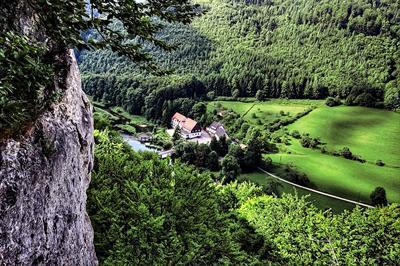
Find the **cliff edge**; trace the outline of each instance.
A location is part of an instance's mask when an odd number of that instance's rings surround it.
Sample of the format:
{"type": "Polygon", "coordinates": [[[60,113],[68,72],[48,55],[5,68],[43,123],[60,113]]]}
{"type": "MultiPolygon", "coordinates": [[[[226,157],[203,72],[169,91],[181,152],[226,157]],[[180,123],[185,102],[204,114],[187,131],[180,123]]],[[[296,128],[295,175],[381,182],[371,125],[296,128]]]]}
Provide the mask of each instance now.
{"type": "Polygon", "coordinates": [[[17,140],[12,139],[4,140],[0,143],[0,265],[96,265],[97,261],[93,244],[93,231],[86,210],[86,193],[90,180],[90,175],[93,164],[93,150],[94,146],[92,108],[90,103],[81,88],[81,82],[78,67],[72,51],[69,51],[68,72],[62,99],[41,115],[29,132],[17,140]]]}

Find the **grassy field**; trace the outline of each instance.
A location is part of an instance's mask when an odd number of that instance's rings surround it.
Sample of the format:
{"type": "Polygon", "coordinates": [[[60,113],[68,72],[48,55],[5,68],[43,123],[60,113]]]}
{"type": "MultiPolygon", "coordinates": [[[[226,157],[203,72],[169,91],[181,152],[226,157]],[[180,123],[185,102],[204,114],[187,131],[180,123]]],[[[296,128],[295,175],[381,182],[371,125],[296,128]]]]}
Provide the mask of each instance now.
{"type": "Polygon", "coordinates": [[[217,108],[221,106],[226,109],[230,109],[241,115],[243,119],[249,123],[257,126],[269,123],[278,118],[282,117],[281,112],[284,112],[284,116],[290,117],[308,109],[313,106],[321,106],[323,103],[323,101],[313,100],[293,100],[277,99],[273,99],[265,102],[248,102],[226,101],[214,101],[209,103],[208,107],[210,111],[217,108]]]}
{"type": "MultiPolygon", "coordinates": [[[[321,209],[331,209],[335,212],[341,212],[346,209],[351,209],[356,206],[353,204],[334,199],[318,194],[298,188],[296,188],[285,183],[280,182],[281,186],[279,190],[282,193],[296,194],[300,196],[304,196],[309,195],[308,200],[316,206],[321,209]]],[[[244,174],[240,177],[240,180],[247,180],[264,186],[268,184],[273,178],[261,172],[254,172],[256,173],[244,174]]]]}
{"type": "Polygon", "coordinates": [[[288,149],[283,153],[270,156],[274,162],[293,165],[308,176],[318,189],[338,195],[357,200],[369,201],[369,195],[375,187],[381,186],[385,188],[388,200],[392,202],[400,202],[400,150],[397,145],[400,141],[400,114],[383,110],[360,107],[348,107],[343,106],[334,108],[320,107],[288,127],[292,130],[309,133],[315,137],[320,137],[329,149],[339,149],[345,146],[349,147],[352,152],[367,160],[367,163],[361,163],[330,155],[321,154],[319,150],[304,149],[297,140],[292,139],[292,145],[285,147],[288,149]],[[375,165],[375,160],[382,159],[387,165],[382,167],[375,165]]]}
{"type": "Polygon", "coordinates": [[[121,116],[129,120],[130,122],[131,123],[141,125],[153,125],[153,123],[148,120],[143,116],[135,115],[133,115],[127,112],[121,107],[111,107],[110,109],[115,112],[119,114],[121,116]]]}
{"type": "MultiPolygon", "coordinates": [[[[308,133],[313,137],[319,137],[329,151],[341,149],[346,146],[355,154],[366,160],[366,164],[322,153],[318,150],[307,149],[302,147],[298,140],[291,138],[291,145],[280,145],[280,153],[269,155],[275,163],[282,165],[292,165],[298,170],[305,173],[317,189],[326,192],[358,201],[369,202],[369,195],[376,187],[381,186],[385,188],[388,200],[392,202],[400,202],[400,151],[399,147],[400,139],[400,113],[371,108],[342,106],[330,108],[324,105],[323,101],[303,100],[273,100],[261,103],[257,102],[251,103],[224,101],[209,102],[209,110],[222,106],[243,115],[243,119],[256,126],[263,126],[269,122],[281,116],[281,111],[290,116],[314,106],[315,110],[288,126],[289,131],[297,130],[301,133],[308,133]],[[375,165],[376,160],[382,160],[386,165],[382,167],[375,165]]],[[[335,200],[317,195],[311,195],[312,201],[319,201],[318,205],[324,207],[328,206],[336,210],[341,208],[335,200]]],[[[265,175],[256,174],[247,177],[258,183],[265,179],[265,175]]]]}
{"type": "Polygon", "coordinates": [[[400,150],[399,146],[400,140],[400,114],[383,110],[370,108],[341,106],[336,108],[323,107],[316,109],[306,116],[300,119],[293,124],[289,126],[289,130],[297,130],[300,132],[309,133],[314,137],[320,137],[322,141],[327,143],[327,147],[338,150],[345,146],[349,147],[352,152],[373,163],[378,159],[382,160],[387,164],[400,167],[400,150]]]}
{"type": "Polygon", "coordinates": [[[382,167],[369,163],[362,163],[330,155],[322,154],[321,151],[308,149],[301,147],[297,140],[293,140],[289,149],[291,154],[286,153],[269,155],[275,163],[293,165],[300,171],[305,173],[318,190],[324,191],[351,199],[369,202],[369,195],[375,187],[381,186],[385,188],[388,200],[394,202],[400,202],[400,168],[382,167]]]}
{"type": "Polygon", "coordinates": [[[100,113],[104,115],[112,122],[114,122],[118,120],[119,118],[116,116],[115,116],[106,110],[96,106],[94,107],[94,111],[100,113]]]}

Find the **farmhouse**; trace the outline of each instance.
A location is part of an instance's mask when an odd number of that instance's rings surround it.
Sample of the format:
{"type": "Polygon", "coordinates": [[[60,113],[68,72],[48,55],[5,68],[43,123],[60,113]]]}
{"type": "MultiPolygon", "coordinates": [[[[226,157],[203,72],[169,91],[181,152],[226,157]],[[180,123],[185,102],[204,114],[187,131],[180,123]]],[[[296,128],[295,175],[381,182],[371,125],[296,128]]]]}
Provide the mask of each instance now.
{"type": "Polygon", "coordinates": [[[186,117],[183,115],[179,113],[175,113],[171,120],[172,127],[175,129],[178,128],[180,129],[182,138],[189,139],[190,139],[202,136],[201,135],[202,130],[199,124],[195,121],[191,119],[186,117]]]}
{"type": "Polygon", "coordinates": [[[218,140],[222,137],[224,136],[227,137],[227,135],[226,131],[221,123],[217,122],[213,122],[210,126],[206,128],[206,131],[211,135],[209,136],[214,137],[218,140]]]}

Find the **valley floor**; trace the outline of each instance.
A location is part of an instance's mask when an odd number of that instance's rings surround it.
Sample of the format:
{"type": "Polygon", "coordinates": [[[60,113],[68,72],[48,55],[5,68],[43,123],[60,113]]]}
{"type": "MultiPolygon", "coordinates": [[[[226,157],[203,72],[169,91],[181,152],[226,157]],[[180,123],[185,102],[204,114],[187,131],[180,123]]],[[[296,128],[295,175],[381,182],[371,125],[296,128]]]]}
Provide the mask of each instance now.
{"type": "MultiPolygon", "coordinates": [[[[218,101],[209,103],[210,110],[221,106],[240,114],[246,122],[262,130],[266,130],[266,125],[283,115],[292,116],[313,106],[314,110],[275,133],[284,135],[287,141],[278,145],[279,153],[263,155],[273,160],[275,166],[274,173],[278,174],[284,174],[285,166],[290,165],[300,172],[306,174],[310,180],[313,188],[339,196],[370,204],[369,195],[377,187],[385,188],[388,200],[392,202],[400,202],[400,150],[397,145],[400,141],[400,114],[395,112],[373,108],[344,106],[334,107],[326,107],[322,101],[302,100],[272,100],[265,102],[248,102],[218,101]],[[303,148],[298,139],[292,138],[289,134],[295,130],[302,134],[309,133],[311,137],[320,139],[328,153],[321,153],[320,149],[303,148]],[[352,153],[367,161],[364,163],[335,156],[332,156],[333,152],[341,149],[348,146],[352,153]],[[376,163],[377,159],[383,161],[385,165],[380,167],[376,163]]],[[[325,199],[321,196],[311,195],[311,199],[322,207],[330,207],[337,210],[352,207],[330,199],[325,199]]],[[[265,183],[267,178],[262,173],[247,174],[243,177],[261,184],[265,183]]],[[[308,194],[307,192],[297,190],[299,194],[308,194]]],[[[285,188],[285,184],[281,190],[286,191],[293,190],[285,188]]]]}

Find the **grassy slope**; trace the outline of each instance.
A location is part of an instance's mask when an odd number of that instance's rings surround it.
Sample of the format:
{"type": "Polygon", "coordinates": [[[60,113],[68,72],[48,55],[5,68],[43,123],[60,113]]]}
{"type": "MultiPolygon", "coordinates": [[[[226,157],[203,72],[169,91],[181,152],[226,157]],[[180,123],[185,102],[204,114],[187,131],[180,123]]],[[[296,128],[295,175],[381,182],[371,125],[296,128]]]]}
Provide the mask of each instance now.
{"type": "Polygon", "coordinates": [[[288,127],[292,130],[297,130],[310,133],[311,135],[320,137],[322,141],[327,143],[329,149],[339,149],[346,145],[355,153],[370,161],[364,164],[323,154],[316,150],[306,149],[300,146],[297,140],[293,140],[291,146],[287,148],[293,154],[279,154],[271,156],[274,161],[294,165],[300,170],[306,173],[318,189],[354,199],[368,201],[370,192],[377,186],[386,188],[388,200],[400,203],[400,168],[391,166],[379,167],[373,163],[379,158],[391,165],[400,166],[400,152],[397,147],[400,140],[400,114],[383,110],[360,107],[347,107],[343,106],[334,108],[320,107],[288,127]]]}
{"type": "Polygon", "coordinates": [[[218,101],[210,102],[208,106],[210,110],[214,109],[217,104],[219,104],[223,107],[227,109],[232,109],[237,113],[243,115],[244,120],[254,125],[258,125],[257,120],[261,120],[262,124],[265,124],[270,122],[277,118],[281,117],[280,115],[280,111],[284,111],[287,115],[288,111],[290,117],[305,110],[311,106],[320,106],[322,103],[322,101],[316,100],[294,100],[276,99],[272,99],[265,102],[253,102],[255,103],[247,102],[225,101],[218,101]],[[252,117],[254,113],[257,117],[252,117]]]}
{"type": "Polygon", "coordinates": [[[312,183],[320,190],[355,200],[362,200],[368,202],[370,194],[375,187],[381,186],[386,189],[388,200],[391,201],[400,202],[400,168],[380,167],[370,163],[361,163],[334,156],[322,154],[317,150],[306,149],[300,146],[297,140],[293,140],[290,150],[293,154],[275,154],[270,156],[275,163],[290,164],[296,166],[298,170],[307,174],[312,183]]]}
{"type": "Polygon", "coordinates": [[[126,111],[121,107],[112,107],[111,110],[119,114],[127,119],[132,123],[140,125],[153,125],[153,123],[146,119],[144,116],[134,115],[131,114],[126,111]]]}
{"type": "MultiPolygon", "coordinates": [[[[334,199],[314,193],[302,189],[296,188],[284,183],[281,183],[282,187],[279,188],[280,192],[287,193],[296,193],[300,196],[310,195],[309,200],[310,201],[319,208],[324,209],[330,208],[336,212],[341,212],[346,209],[351,209],[355,207],[355,205],[334,199]]],[[[260,172],[253,172],[255,173],[243,174],[240,179],[243,180],[249,180],[260,185],[267,185],[272,178],[268,176],[264,173],[260,172]]]]}
{"type": "Polygon", "coordinates": [[[319,108],[290,126],[289,129],[309,133],[313,136],[320,137],[322,141],[326,142],[328,148],[340,149],[344,146],[350,147],[351,151],[356,154],[369,161],[374,162],[379,159],[390,165],[400,166],[400,154],[398,145],[400,142],[400,114],[383,110],[360,107],[351,107],[342,106],[333,108],[327,107],[319,108]]]}
{"type": "MultiPolygon", "coordinates": [[[[328,155],[321,154],[318,150],[312,150],[301,147],[298,141],[293,139],[292,145],[285,147],[286,153],[270,155],[274,162],[285,164],[293,164],[301,171],[307,174],[316,187],[321,190],[337,195],[368,202],[371,191],[378,186],[383,186],[386,190],[389,201],[400,202],[400,169],[392,166],[400,166],[400,152],[397,148],[400,141],[400,114],[383,110],[360,107],[348,107],[344,106],[332,108],[325,107],[321,101],[297,100],[274,100],[263,103],[257,103],[243,118],[254,125],[259,117],[263,124],[277,118],[281,110],[294,114],[302,111],[311,105],[316,105],[318,108],[288,127],[292,130],[298,130],[305,133],[309,133],[315,137],[320,137],[322,141],[327,143],[328,149],[339,149],[347,145],[356,154],[369,161],[365,164],[328,155]],[[379,167],[373,163],[378,159],[383,160],[389,166],[379,167]],[[253,119],[251,113],[256,113],[257,118],[253,119]],[[292,154],[286,154],[288,150],[292,154]]],[[[254,103],[221,101],[220,104],[226,108],[232,109],[239,114],[245,114],[254,103]]],[[[329,199],[317,199],[335,209],[340,210],[338,206],[329,199]]],[[[217,103],[213,102],[208,104],[211,110],[217,103]]],[[[264,177],[252,178],[256,180],[264,177]]],[[[311,198],[316,199],[314,194],[311,198]]]]}

